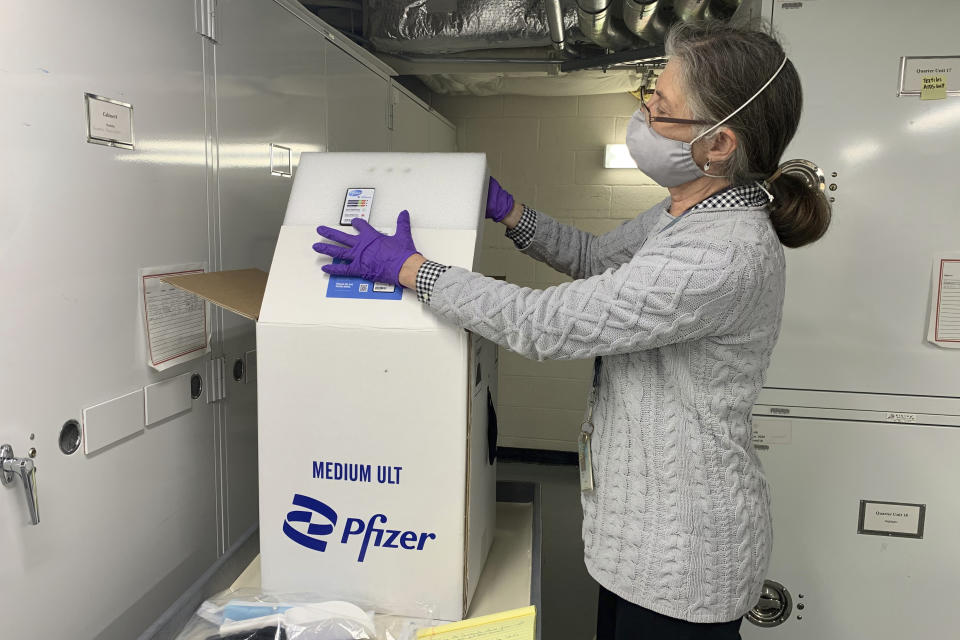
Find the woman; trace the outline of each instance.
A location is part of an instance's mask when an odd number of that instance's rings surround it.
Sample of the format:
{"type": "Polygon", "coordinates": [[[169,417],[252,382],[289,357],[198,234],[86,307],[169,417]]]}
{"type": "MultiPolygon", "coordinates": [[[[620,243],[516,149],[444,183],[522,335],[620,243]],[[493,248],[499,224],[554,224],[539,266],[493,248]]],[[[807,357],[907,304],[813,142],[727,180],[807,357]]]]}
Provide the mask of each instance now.
{"type": "Polygon", "coordinates": [[[768,489],[751,441],[751,414],[780,328],[785,273],[782,245],[795,248],[820,238],[831,216],[823,197],[797,177],[777,171],[782,154],[797,128],[802,102],[799,77],[779,44],[767,34],[723,25],[675,26],[667,40],[668,61],[653,96],[633,115],[626,142],[639,168],[670,191],[670,198],[611,232],[596,238],[519,204],[491,178],[486,216],[503,223],[519,249],[576,279],[545,290],[531,290],[425,260],[411,243],[407,211],[399,216],[396,236],[383,236],[358,219],[356,237],[321,226],[320,234],[348,246],[317,243],[316,251],[351,261],[323,267],[331,274],[360,276],[416,288],[418,297],[443,318],[533,359],[596,358],[594,388],[581,440],[584,562],[600,586],[597,640],[636,638],[739,638],[740,619],[758,600],[772,548],[768,489]]]}

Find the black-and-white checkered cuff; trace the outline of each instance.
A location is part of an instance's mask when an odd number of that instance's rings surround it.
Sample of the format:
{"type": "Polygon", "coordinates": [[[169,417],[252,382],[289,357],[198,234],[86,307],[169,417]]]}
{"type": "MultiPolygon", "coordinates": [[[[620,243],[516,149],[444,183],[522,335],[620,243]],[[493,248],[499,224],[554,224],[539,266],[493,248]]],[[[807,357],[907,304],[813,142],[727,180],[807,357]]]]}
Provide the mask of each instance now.
{"type": "Polygon", "coordinates": [[[434,286],[437,280],[449,267],[438,263],[427,260],[422,264],[417,273],[416,280],[416,289],[418,301],[425,303],[429,301],[434,286]]]}
{"type": "Polygon", "coordinates": [[[527,248],[533,240],[536,229],[536,212],[523,204],[522,214],[518,224],[512,229],[507,229],[505,233],[506,237],[512,240],[518,249],[523,250],[527,248]]]}

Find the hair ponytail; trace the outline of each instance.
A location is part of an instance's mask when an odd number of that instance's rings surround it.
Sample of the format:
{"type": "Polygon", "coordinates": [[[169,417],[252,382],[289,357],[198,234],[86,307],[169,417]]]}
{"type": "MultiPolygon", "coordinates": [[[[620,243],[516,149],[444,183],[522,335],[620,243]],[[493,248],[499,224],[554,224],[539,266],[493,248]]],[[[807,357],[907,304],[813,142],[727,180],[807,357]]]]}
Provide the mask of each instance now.
{"type": "Polygon", "coordinates": [[[831,208],[823,194],[818,188],[810,186],[802,177],[789,173],[782,173],[767,185],[775,199],[770,206],[770,219],[781,243],[786,247],[795,248],[809,244],[821,238],[828,228],[831,218],[831,208]]]}

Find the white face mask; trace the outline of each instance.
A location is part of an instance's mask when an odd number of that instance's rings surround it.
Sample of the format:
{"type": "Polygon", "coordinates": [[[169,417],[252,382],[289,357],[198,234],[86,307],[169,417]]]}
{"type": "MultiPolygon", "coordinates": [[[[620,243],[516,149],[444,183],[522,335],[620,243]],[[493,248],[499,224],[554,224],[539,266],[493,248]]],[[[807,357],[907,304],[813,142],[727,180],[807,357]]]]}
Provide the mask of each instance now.
{"type": "Polygon", "coordinates": [[[746,107],[770,85],[785,65],[787,58],[785,57],[775,73],[755,94],[729,115],[696,137],[690,143],[664,137],[658,133],[648,124],[641,108],[636,111],[627,127],[626,144],[629,152],[639,169],[660,185],[664,187],[674,187],[705,176],[720,178],[725,177],[706,173],[693,160],[692,145],[719,127],[746,107]]]}
{"type": "Polygon", "coordinates": [[[674,187],[707,175],[694,161],[692,153],[692,142],[688,143],[667,138],[654,131],[647,123],[642,110],[638,110],[633,116],[627,127],[626,145],[631,156],[641,171],[662,187],[674,187]]]}

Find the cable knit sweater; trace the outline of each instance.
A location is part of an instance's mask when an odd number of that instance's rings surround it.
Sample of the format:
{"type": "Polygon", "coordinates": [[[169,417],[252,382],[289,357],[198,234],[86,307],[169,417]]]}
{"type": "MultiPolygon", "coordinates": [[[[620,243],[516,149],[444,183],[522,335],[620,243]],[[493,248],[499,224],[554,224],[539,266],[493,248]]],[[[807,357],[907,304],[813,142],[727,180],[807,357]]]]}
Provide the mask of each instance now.
{"type": "Polygon", "coordinates": [[[591,440],[596,490],[582,494],[585,563],[591,575],[605,588],[636,604],[668,616],[694,622],[723,622],[743,616],[757,602],[769,561],[772,536],[767,485],[752,443],[751,413],[779,331],[784,290],[785,263],[782,249],[764,207],[692,210],[666,229],[661,226],[669,199],[599,238],[537,213],[535,235],[524,252],[577,279],[545,290],[532,290],[451,267],[436,280],[428,305],[443,318],[535,360],[603,357],[591,440]]]}

